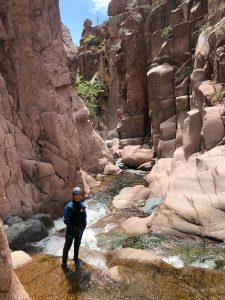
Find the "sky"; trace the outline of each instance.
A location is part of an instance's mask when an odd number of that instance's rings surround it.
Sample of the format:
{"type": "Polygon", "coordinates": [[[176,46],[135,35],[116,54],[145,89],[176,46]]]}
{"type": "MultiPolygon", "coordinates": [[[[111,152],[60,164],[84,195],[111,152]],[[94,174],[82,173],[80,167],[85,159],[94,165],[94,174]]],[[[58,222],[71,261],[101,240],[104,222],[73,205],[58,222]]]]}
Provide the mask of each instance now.
{"type": "Polygon", "coordinates": [[[97,17],[99,20],[99,24],[107,20],[107,12],[108,4],[111,0],[60,0],[60,9],[62,22],[68,27],[71,33],[74,43],[78,45],[80,40],[83,27],[83,23],[85,19],[92,19],[93,25],[97,25],[97,17]]]}

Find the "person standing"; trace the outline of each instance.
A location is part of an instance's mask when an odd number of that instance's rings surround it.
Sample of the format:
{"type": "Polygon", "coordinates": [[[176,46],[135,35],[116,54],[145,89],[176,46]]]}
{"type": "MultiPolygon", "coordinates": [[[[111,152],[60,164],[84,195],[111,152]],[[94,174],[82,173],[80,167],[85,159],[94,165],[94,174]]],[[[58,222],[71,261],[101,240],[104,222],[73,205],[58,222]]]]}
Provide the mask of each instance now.
{"type": "Polygon", "coordinates": [[[85,195],[80,187],[75,187],[72,194],[72,200],[65,206],[64,213],[64,222],[66,226],[65,244],[64,244],[62,260],[61,265],[62,268],[68,270],[67,262],[68,258],[68,254],[74,240],[74,255],[73,259],[76,266],[80,265],[82,261],[78,258],[79,256],[79,250],[83,234],[87,224],[87,217],[85,203],[85,195]]]}

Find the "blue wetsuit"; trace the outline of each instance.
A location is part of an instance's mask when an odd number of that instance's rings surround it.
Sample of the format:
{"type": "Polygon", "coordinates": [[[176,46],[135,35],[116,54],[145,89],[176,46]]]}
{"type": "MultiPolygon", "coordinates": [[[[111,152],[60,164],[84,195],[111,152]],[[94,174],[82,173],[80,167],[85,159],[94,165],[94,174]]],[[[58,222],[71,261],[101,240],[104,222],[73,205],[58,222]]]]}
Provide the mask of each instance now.
{"type": "Polygon", "coordinates": [[[66,229],[66,233],[65,237],[66,239],[63,251],[63,254],[62,263],[67,265],[68,253],[72,245],[74,239],[74,255],[73,259],[76,263],[78,260],[79,250],[83,233],[86,227],[87,222],[86,219],[87,219],[86,208],[84,202],[85,201],[76,202],[70,201],[66,206],[64,210],[64,223],[67,225],[66,229]]]}

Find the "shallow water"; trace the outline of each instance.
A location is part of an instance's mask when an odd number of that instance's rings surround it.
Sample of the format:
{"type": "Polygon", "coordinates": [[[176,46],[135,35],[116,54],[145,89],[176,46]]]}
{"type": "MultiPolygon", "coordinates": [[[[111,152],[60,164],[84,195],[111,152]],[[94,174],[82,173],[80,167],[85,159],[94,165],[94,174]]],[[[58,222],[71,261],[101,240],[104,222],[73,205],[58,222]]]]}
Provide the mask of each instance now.
{"type": "MultiPolygon", "coordinates": [[[[108,181],[105,189],[97,194],[87,201],[88,226],[84,233],[81,246],[84,248],[103,252],[128,247],[142,249],[152,251],[159,256],[166,262],[178,268],[185,266],[194,266],[202,268],[206,268],[219,269],[224,267],[225,261],[225,245],[205,244],[177,240],[151,235],[147,235],[129,238],[121,234],[116,228],[117,224],[113,222],[105,223],[97,222],[110,215],[110,207],[113,197],[118,194],[121,189],[128,186],[133,186],[139,184],[144,184],[144,178],[145,172],[129,171],[122,175],[111,177],[108,181]]],[[[59,256],[61,256],[64,242],[64,231],[65,227],[62,218],[55,221],[55,227],[50,231],[50,235],[45,239],[37,243],[33,244],[34,249],[38,252],[59,256]]],[[[87,262],[104,269],[105,264],[99,257],[89,256],[87,262]]],[[[69,256],[72,257],[72,248],[69,256]]]]}

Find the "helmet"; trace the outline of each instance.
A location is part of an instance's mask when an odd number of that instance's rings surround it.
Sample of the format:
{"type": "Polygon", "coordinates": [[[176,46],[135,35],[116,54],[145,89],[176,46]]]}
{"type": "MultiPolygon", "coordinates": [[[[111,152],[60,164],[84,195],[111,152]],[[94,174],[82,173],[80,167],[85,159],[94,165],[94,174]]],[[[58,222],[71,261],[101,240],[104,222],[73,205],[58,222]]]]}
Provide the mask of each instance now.
{"type": "Polygon", "coordinates": [[[72,194],[75,195],[83,195],[84,194],[81,188],[79,187],[75,187],[72,194]]]}

